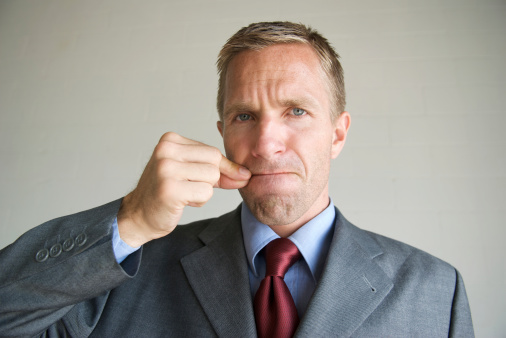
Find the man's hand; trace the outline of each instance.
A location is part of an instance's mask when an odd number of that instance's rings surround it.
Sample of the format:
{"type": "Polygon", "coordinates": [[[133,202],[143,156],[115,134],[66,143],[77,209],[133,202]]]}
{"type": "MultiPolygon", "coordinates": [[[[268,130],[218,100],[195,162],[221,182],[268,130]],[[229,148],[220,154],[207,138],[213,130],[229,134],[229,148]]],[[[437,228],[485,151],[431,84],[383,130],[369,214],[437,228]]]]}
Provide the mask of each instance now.
{"type": "Polygon", "coordinates": [[[188,206],[201,207],[212,197],[214,187],[226,189],[237,189],[246,186],[251,176],[249,170],[228,160],[218,149],[183,137],[177,134],[169,132],[163,135],[155,148],[151,158],[145,168],[136,188],[124,198],[118,216],[118,226],[121,238],[132,247],[136,247],[156,238],[162,237],[173,231],[182,216],[184,207],[188,206]]]}

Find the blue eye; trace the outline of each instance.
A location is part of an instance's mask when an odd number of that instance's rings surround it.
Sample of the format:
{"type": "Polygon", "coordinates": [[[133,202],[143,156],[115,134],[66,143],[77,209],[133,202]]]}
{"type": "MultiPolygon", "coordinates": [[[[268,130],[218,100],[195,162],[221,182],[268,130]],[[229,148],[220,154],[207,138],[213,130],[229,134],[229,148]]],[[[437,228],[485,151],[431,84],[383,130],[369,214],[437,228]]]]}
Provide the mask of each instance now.
{"type": "Polygon", "coordinates": [[[240,120],[241,121],[246,121],[252,118],[251,117],[249,114],[244,114],[246,113],[242,114],[241,114],[236,117],[236,119],[240,120]]]}
{"type": "Polygon", "coordinates": [[[293,114],[297,116],[301,116],[306,114],[306,111],[300,108],[293,108],[292,111],[293,114]]]}

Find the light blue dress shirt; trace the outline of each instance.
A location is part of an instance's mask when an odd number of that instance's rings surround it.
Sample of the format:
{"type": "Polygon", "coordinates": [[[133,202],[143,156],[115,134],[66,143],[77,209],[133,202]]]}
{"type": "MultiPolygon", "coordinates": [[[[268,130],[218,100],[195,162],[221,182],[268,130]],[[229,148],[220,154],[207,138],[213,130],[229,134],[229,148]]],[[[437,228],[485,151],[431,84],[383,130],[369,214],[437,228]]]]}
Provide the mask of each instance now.
{"type": "MultiPolygon", "coordinates": [[[[284,279],[293,298],[300,318],[306,310],[311,297],[321,276],[333,235],[335,215],[335,208],[331,200],[329,206],[318,215],[296,231],[295,233],[288,237],[297,247],[301,253],[303,258],[293,265],[287,272],[284,279]]],[[[241,219],[244,243],[248,261],[251,292],[253,298],[262,280],[265,276],[265,260],[263,248],[271,241],[279,237],[270,227],[258,221],[243,202],[242,206],[241,219]]]]}
{"type": "MultiPolygon", "coordinates": [[[[300,317],[305,313],[310,299],[320,278],[332,239],[334,226],[335,210],[332,200],[330,200],[329,206],[318,215],[296,231],[295,233],[288,237],[298,248],[303,258],[296,263],[289,269],[284,278],[293,298],[300,317]]],[[[241,219],[244,243],[248,261],[251,293],[253,298],[265,274],[265,259],[263,249],[269,242],[279,237],[270,227],[258,221],[243,202],[242,204],[241,219]]],[[[122,262],[126,257],[140,248],[131,247],[120,238],[116,217],[113,224],[113,236],[112,240],[114,253],[118,263],[122,262]]]]}
{"type": "Polygon", "coordinates": [[[117,220],[117,216],[112,225],[113,229],[112,240],[113,249],[117,263],[120,264],[127,256],[136,251],[141,247],[132,247],[125,242],[120,238],[117,220]]]}

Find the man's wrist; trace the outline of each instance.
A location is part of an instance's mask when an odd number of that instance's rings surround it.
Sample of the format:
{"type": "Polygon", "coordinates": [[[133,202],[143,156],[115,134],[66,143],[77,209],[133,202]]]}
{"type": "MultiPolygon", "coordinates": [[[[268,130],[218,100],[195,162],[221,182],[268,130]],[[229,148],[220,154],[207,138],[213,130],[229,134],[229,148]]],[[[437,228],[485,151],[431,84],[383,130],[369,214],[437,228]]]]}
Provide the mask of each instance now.
{"type": "Polygon", "coordinates": [[[134,192],[132,192],[124,197],[117,216],[117,222],[119,234],[121,239],[127,244],[131,247],[139,247],[152,239],[145,236],[142,230],[143,228],[138,224],[142,224],[142,223],[135,220],[135,213],[131,212],[136,208],[132,204],[132,196],[134,192]]]}

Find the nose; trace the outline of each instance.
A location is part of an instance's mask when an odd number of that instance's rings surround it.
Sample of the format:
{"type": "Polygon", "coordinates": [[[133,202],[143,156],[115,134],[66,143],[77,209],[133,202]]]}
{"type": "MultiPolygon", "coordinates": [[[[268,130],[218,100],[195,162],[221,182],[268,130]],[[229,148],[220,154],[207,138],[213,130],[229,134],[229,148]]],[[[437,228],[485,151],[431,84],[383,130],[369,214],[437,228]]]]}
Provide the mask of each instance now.
{"type": "Polygon", "coordinates": [[[266,160],[271,160],[285,151],[286,147],[284,140],[284,134],[282,126],[272,120],[262,120],[255,126],[256,132],[256,139],[252,151],[253,157],[260,157],[266,160]]]}

